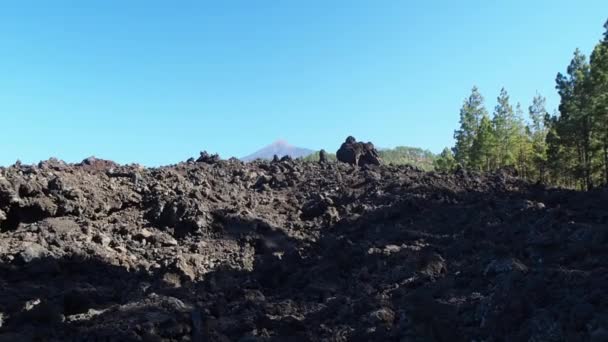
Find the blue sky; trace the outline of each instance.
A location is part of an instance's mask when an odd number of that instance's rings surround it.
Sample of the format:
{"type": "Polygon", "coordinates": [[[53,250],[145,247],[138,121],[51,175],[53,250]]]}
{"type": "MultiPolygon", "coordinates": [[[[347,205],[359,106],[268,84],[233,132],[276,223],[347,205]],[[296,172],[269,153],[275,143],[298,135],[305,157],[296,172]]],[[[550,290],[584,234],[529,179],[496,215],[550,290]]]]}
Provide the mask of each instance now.
{"type": "Polygon", "coordinates": [[[458,110],[473,85],[478,85],[491,111],[501,87],[506,87],[513,99],[527,106],[537,91],[547,97],[550,112],[559,104],[553,83],[557,72],[564,71],[576,46],[588,54],[604,32],[602,26],[608,16],[608,3],[604,0],[568,1],[388,1],[378,0],[238,1],[64,1],[7,1],[0,4],[0,165],[12,164],[17,158],[28,164],[53,156],[75,163],[91,154],[123,163],[136,162],[146,165],[170,164],[198,155],[200,149],[219,153],[224,157],[243,156],[281,137],[300,147],[335,150],[348,134],[386,148],[398,145],[419,146],[437,152],[453,143],[452,134],[458,123],[458,110]]]}

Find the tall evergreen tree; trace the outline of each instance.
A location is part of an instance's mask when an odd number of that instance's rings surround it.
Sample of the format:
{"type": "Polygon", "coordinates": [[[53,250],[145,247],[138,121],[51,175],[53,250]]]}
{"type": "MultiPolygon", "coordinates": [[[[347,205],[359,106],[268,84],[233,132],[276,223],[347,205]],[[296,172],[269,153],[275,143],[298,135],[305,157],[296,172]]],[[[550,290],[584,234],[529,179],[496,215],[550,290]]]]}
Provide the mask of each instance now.
{"type": "Polygon", "coordinates": [[[494,161],[494,152],[496,148],[496,144],[495,135],[491,121],[487,115],[483,115],[481,119],[479,128],[472,145],[472,168],[484,171],[491,171],[495,168],[494,161]]]}
{"type": "Polygon", "coordinates": [[[488,113],[484,106],[484,99],[477,87],[474,86],[469,97],[465,99],[462,107],[460,111],[460,128],[454,132],[454,137],[456,141],[455,145],[453,149],[455,160],[464,167],[469,167],[471,164],[471,149],[480,124],[481,118],[488,113]]]}
{"type": "Polygon", "coordinates": [[[581,53],[579,49],[576,49],[572,60],[567,70],[567,75],[558,73],[556,80],[556,88],[561,98],[559,108],[560,112],[560,116],[556,124],[557,135],[560,136],[560,141],[570,148],[572,152],[576,154],[578,161],[577,165],[573,171],[576,177],[581,180],[582,188],[589,189],[593,187],[592,168],[592,164],[594,148],[592,138],[593,120],[590,109],[589,84],[589,65],[585,56],[581,53]]]}
{"type": "Polygon", "coordinates": [[[514,165],[516,160],[516,149],[518,130],[517,120],[513,108],[509,102],[509,96],[506,90],[502,88],[499,96],[497,99],[498,103],[494,110],[492,122],[496,141],[495,158],[496,159],[495,163],[497,167],[500,167],[508,165],[514,165]]]}
{"type": "Polygon", "coordinates": [[[605,25],[606,31],[604,34],[604,40],[597,44],[591,56],[590,63],[591,102],[593,119],[594,123],[595,136],[599,143],[601,150],[601,161],[603,173],[603,182],[608,185],[608,20],[605,25]]]}
{"type": "Polygon", "coordinates": [[[531,161],[539,182],[545,182],[547,155],[546,137],[548,131],[545,122],[548,115],[546,108],[546,99],[538,94],[533,99],[532,104],[528,107],[530,122],[528,129],[530,135],[531,145],[531,161]]]}
{"type": "Polygon", "coordinates": [[[523,111],[521,104],[518,102],[516,106],[513,126],[513,134],[516,162],[516,167],[520,176],[524,178],[529,178],[531,173],[530,169],[531,169],[530,161],[531,157],[531,144],[530,135],[525,122],[523,111]]]}
{"type": "Polygon", "coordinates": [[[547,115],[545,119],[545,126],[548,128],[545,140],[547,147],[546,151],[547,155],[547,176],[552,184],[559,184],[560,180],[566,175],[568,175],[567,168],[565,164],[565,159],[563,156],[563,144],[558,134],[558,126],[559,114],[554,114],[553,116],[547,115]]]}

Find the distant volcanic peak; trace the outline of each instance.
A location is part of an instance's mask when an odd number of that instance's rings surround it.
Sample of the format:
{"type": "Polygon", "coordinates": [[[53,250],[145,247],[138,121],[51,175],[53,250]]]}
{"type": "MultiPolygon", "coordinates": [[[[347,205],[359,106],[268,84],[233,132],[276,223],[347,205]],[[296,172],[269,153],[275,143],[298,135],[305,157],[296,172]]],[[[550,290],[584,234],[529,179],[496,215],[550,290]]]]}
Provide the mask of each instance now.
{"type": "Polygon", "coordinates": [[[293,146],[286,141],[288,140],[282,139],[278,139],[270,145],[273,145],[271,146],[284,147],[290,147],[293,146]]]}
{"type": "Polygon", "coordinates": [[[245,157],[241,158],[241,160],[246,161],[251,161],[257,159],[272,159],[274,155],[281,157],[287,155],[293,158],[305,157],[315,152],[310,149],[297,147],[290,144],[284,139],[280,139],[267,146],[245,157]]]}
{"type": "Polygon", "coordinates": [[[294,149],[298,148],[290,144],[285,140],[283,139],[279,139],[274,142],[270,145],[268,145],[268,149],[269,148],[280,153],[287,151],[288,152],[294,149]]]}

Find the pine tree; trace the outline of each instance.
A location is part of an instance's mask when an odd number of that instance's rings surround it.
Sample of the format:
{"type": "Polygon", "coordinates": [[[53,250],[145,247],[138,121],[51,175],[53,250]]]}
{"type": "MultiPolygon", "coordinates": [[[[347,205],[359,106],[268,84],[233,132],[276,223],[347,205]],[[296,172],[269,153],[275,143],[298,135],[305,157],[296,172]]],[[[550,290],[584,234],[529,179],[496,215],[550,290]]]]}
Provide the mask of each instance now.
{"type": "Polygon", "coordinates": [[[548,115],[546,108],[546,99],[538,94],[533,99],[532,104],[528,107],[530,122],[528,129],[530,135],[531,145],[531,161],[538,181],[542,183],[546,181],[545,176],[546,172],[547,152],[546,136],[548,131],[545,122],[548,115]]]}
{"type": "Polygon", "coordinates": [[[513,125],[513,134],[516,162],[516,167],[520,176],[524,178],[530,178],[531,168],[531,163],[530,161],[532,152],[531,149],[531,144],[530,133],[526,126],[522,107],[520,103],[517,103],[515,113],[513,125]]]}
{"type": "Polygon", "coordinates": [[[575,177],[581,180],[581,188],[588,189],[593,187],[592,167],[594,148],[592,138],[593,120],[590,109],[589,84],[589,66],[586,57],[577,49],[565,75],[559,73],[556,79],[556,88],[561,98],[559,107],[560,115],[556,123],[556,132],[563,144],[570,149],[570,152],[576,154],[578,162],[573,171],[575,177]]]}
{"type": "Polygon", "coordinates": [[[460,128],[454,132],[454,137],[456,141],[455,145],[453,149],[455,160],[464,167],[469,167],[471,163],[471,149],[480,124],[480,119],[488,113],[484,106],[484,99],[477,87],[473,87],[470,95],[464,102],[460,112],[460,128]]]}
{"type": "Polygon", "coordinates": [[[545,138],[547,161],[547,177],[549,182],[557,185],[563,177],[568,174],[565,167],[562,148],[563,144],[558,134],[558,126],[559,114],[555,112],[553,116],[547,114],[544,123],[547,128],[547,134],[545,138]]]}
{"type": "Polygon", "coordinates": [[[496,167],[500,167],[515,164],[516,157],[518,129],[517,120],[513,108],[509,102],[509,96],[506,90],[503,87],[497,100],[498,102],[494,112],[492,121],[494,134],[496,139],[495,160],[496,167]]]}
{"type": "Polygon", "coordinates": [[[603,182],[608,185],[608,20],[605,25],[606,31],[604,34],[604,40],[597,44],[591,56],[590,65],[591,102],[593,119],[594,123],[595,136],[599,143],[601,150],[601,161],[603,173],[603,182]]]}
{"type": "Polygon", "coordinates": [[[491,171],[495,168],[494,161],[494,157],[496,146],[495,135],[491,121],[487,115],[484,115],[481,120],[477,135],[476,135],[471,149],[473,158],[472,159],[472,168],[483,171],[491,171]]]}

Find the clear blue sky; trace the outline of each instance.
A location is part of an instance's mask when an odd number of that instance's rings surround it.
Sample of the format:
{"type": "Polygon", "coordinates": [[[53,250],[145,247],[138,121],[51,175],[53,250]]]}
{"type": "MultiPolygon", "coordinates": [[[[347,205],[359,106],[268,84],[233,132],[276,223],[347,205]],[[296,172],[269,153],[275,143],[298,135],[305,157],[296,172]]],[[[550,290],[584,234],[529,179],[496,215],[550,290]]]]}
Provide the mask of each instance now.
{"type": "Polygon", "coordinates": [[[255,0],[213,1],[6,1],[0,4],[0,165],[12,164],[18,158],[29,164],[53,156],[72,162],[94,155],[123,163],[136,162],[146,165],[168,164],[184,160],[204,149],[224,156],[243,156],[281,137],[298,146],[334,151],[348,134],[383,147],[406,145],[424,147],[436,152],[453,143],[452,134],[457,125],[459,108],[473,85],[478,85],[491,111],[501,87],[506,87],[514,100],[527,106],[537,90],[547,97],[550,111],[558,105],[554,84],[555,74],[565,69],[576,46],[587,54],[600,38],[608,12],[608,0],[482,1],[337,1],[317,0],[297,1],[255,0]]]}

